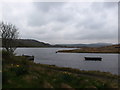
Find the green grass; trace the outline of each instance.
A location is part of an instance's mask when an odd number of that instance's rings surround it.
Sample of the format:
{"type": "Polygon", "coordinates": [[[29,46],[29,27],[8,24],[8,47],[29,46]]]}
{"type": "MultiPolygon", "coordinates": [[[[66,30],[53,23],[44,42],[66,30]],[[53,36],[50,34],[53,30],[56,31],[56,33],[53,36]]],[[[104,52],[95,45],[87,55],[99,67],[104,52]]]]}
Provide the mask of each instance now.
{"type": "Polygon", "coordinates": [[[75,69],[59,67],[52,65],[38,64],[31,62],[27,60],[23,57],[15,57],[17,56],[5,57],[4,55],[3,60],[3,89],[6,88],[116,88],[118,87],[117,83],[118,84],[116,80],[118,79],[117,75],[113,75],[109,73],[104,73],[97,71],[81,71],[77,69],[75,69]]]}

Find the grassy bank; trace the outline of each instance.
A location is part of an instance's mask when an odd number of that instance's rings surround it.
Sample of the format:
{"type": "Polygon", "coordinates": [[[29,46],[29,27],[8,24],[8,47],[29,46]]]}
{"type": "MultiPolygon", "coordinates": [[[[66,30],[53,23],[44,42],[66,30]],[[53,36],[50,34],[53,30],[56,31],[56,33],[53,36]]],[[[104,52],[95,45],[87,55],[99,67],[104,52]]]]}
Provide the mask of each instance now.
{"type": "Polygon", "coordinates": [[[74,53],[120,53],[119,46],[120,48],[120,45],[114,45],[112,46],[99,47],[97,48],[98,47],[94,48],[87,48],[89,47],[77,49],[69,50],[61,50],[57,52],[61,52],[74,53]]]}
{"type": "Polygon", "coordinates": [[[3,56],[3,89],[6,88],[116,88],[118,87],[118,83],[117,81],[118,77],[117,75],[113,75],[109,73],[107,73],[96,71],[81,71],[77,69],[65,68],[59,67],[52,65],[38,64],[28,61],[25,57],[17,56],[7,56],[7,54],[6,54],[4,55],[3,56]]]}

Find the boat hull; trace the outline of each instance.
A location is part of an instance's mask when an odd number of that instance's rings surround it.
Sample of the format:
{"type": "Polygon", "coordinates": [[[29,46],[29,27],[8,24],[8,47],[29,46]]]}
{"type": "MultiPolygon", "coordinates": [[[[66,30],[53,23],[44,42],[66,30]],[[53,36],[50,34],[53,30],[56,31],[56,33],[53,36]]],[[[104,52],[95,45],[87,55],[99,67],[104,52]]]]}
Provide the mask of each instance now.
{"type": "Polygon", "coordinates": [[[32,61],[34,61],[34,56],[25,55],[21,55],[23,56],[29,60],[32,61]]]}
{"type": "Polygon", "coordinates": [[[100,57],[85,57],[85,60],[92,61],[101,61],[103,59],[100,57]]]}

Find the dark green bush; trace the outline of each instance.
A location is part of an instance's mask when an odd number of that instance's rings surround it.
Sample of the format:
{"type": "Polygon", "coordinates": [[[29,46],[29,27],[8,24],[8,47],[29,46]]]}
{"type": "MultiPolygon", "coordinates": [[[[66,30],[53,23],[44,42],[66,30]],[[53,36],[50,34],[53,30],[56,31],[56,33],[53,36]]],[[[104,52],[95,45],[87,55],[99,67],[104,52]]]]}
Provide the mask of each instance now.
{"type": "Polygon", "coordinates": [[[2,58],[3,58],[7,60],[12,58],[17,54],[9,52],[3,49],[2,52],[2,58]]]}
{"type": "Polygon", "coordinates": [[[16,65],[10,68],[12,70],[10,71],[16,72],[14,73],[18,76],[23,75],[27,73],[28,73],[28,67],[21,65],[16,65]]]}
{"type": "Polygon", "coordinates": [[[66,82],[70,82],[74,80],[74,77],[72,75],[66,74],[62,74],[61,77],[61,79],[65,81],[66,82]]]}
{"type": "Polygon", "coordinates": [[[2,50],[2,57],[5,58],[10,57],[10,53],[4,50],[2,50]]]}

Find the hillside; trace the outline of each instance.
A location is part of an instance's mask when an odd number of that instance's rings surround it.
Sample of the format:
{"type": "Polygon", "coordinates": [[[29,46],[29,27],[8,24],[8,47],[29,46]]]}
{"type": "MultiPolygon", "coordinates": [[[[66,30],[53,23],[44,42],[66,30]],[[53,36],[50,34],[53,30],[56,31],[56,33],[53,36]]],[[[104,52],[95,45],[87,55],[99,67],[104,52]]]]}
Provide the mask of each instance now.
{"type": "MultiPolygon", "coordinates": [[[[48,43],[41,42],[33,39],[16,39],[16,40],[13,45],[17,44],[18,47],[62,47],[66,48],[64,47],[69,48],[81,48],[86,47],[84,48],[91,47],[100,47],[114,45],[111,43],[98,43],[84,44],[58,44],[52,45],[48,43]]],[[[2,42],[1,38],[0,37],[0,42],[2,42]]],[[[4,45],[3,44],[3,46],[4,46],[4,45]]]]}
{"type": "Polygon", "coordinates": [[[47,47],[52,46],[50,44],[42,42],[36,41],[38,40],[28,39],[18,39],[16,42],[18,43],[18,47],[47,47]]]}
{"type": "MultiPolygon", "coordinates": [[[[16,40],[13,45],[15,45],[16,43],[17,47],[48,47],[53,46],[47,43],[41,42],[40,42],[36,40],[30,39],[16,39],[16,40]]],[[[4,44],[2,43],[3,48],[4,46],[4,44]]],[[[1,38],[0,41],[2,41],[1,38]]]]}
{"type": "Polygon", "coordinates": [[[105,46],[112,45],[112,43],[92,43],[90,44],[55,44],[58,45],[69,47],[101,47],[105,46]]]}
{"type": "Polygon", "coordinates": [[[57,52],[61,52],[74,53],[120,53],[119,47],[120,49],[120,44],[116,45],[113,45],[101,47],[86,47],[78,49],[68,50],[61,50],[57,52]]]}

